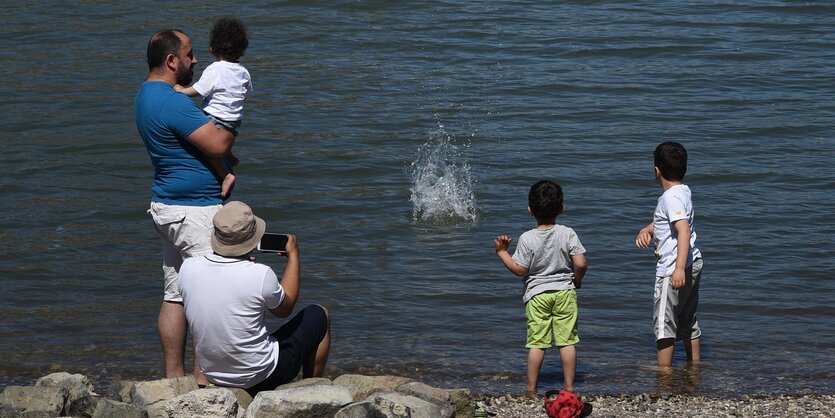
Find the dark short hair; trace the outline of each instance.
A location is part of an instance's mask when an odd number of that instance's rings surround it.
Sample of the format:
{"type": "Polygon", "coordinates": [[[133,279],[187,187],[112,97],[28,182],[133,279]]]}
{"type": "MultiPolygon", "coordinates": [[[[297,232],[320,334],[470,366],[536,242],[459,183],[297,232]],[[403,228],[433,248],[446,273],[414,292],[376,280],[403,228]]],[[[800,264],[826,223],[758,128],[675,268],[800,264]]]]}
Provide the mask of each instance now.
{"type": "Polygon", "coordinates": [[[531,187],[528,197],[528,203],[532,214],[538,220],[554,219],[561,213],[563,204],[563,191],[560,185],[550,180],[540,180],[531,187]]]}
{"type": "Polygon", "coordinates": [[[682,144],[675,142],[670,141],[659,144],[654,151],[654,164],[659,170],[662,177],[668,180],[677,181],[683,180],[686,173],[687,165],[687,152],[682,144]]]}
{"type": "Polygon", "coordinates": [[[182,43],[177,33],[186,34],[178,29],[166,29],[153,35],[149,41],[147,49],[147,60],[150,71],[163,65],[168,54],[178,55],[182,43]]]}
{"type": "Polygon", "coordinates": [[[244,53],[248,46],[248,36],[245,26],[237,19],[229,17],[223,17],[218,20],[213,27],[210,33],[210,46],[214,56],[221,57],[233,61],[238,60],[244,53]]]}

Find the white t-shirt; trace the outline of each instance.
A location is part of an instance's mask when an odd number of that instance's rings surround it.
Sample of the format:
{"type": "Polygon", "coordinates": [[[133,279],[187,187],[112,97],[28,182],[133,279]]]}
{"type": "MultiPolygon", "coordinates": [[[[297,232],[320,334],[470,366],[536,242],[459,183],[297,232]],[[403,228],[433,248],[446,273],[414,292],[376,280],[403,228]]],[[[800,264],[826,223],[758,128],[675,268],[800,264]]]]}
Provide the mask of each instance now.
{"type": "Polygon", "coordinates": [[[253,91],[250,75],[247,69],[238,63],[223,61],[216,61],[206,68],[197,82],[192,86],[203,98],[203,108],[205,112],[216,118],[226,121],[240,121],[243,117],[243,108],[246,97],[253,91]]]}
{"type": "Polygon", "coordinates": [[[279,344],[268,332],[265,319],[266,310],[278,307],[286,295],[275,274],[269,266],[236,258],[227,258],[214,254],[188,258],[183,262],[178,279],[187,319],[195,344],[195,349],[201,370],[209,381],[218,385],[245,388],[261,382],[269,376],[278,364],[279,344]]]}
{"type": "Polygon", "coordinates": [[[701,257],[700,251],[695,245],[697,235],[694,222],[694,214],[691,197],[691,191],[687,185],[675,185],[664,192],[658,199],[653,221],[655,244],[655,253],[658,258],[656,271],[656,275],[660,277],[670,276],[674,270],[677,253],[677,232],[672,223],[679,220],[687,220],[691,228],[690,243],[690,253],[685,267],[690,266],[694,259],[701,257]]]}
{"type": "Polygon", "coordinates": [[[574,275],[571,256],[585,253],[586,251],[573,229],[562,225],[558,224],[546,229],[532,229],[522,234],[512,257],[516,263],[528,269],[528,274],[523,277],[524,282],[523,301],[526,302],[534,296],[543,292],[553,290],[567,290],[576,288],[573,283],[574,275]]]}

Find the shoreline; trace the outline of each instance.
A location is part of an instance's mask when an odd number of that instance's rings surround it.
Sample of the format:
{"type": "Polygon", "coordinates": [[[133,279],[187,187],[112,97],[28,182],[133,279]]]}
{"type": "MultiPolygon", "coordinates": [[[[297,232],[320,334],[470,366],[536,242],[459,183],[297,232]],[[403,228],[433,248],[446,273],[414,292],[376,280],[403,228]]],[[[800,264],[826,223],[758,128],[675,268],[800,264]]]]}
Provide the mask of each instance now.
{"type": "MultiPolygon", "coordinates": [[[[684,394],[656,394],[644,393],[637,395],[581,395],[582,400],[593,405],[592,417],[671,417],[770,417],[775,416],[812,417],[835,417],[835,394],[810,394],[718,397],[684,394]]],[[[474,395],[475,401],[484,409],[489,417],[510,418],[546,417],[543,407],[545,400],[510,395],[488,396],[474,395]]]]}
{"type": "MultiPolygon", "coordinates": [[[[835,394],[790,394],[713,396],[690,393],[678,394],[656,392],[635,394],[579,394],[583,401],[592,404],[592,417],[743,417],[782,416],[805,417],[835,417],[835,394]]],[[[64,390],[65,406],[54,411],[65,411],[74,416],[90,416],[100,401],[108,408],[120,403],[120,408],[153,409],[157,402],[170,399],[176,403],[179,395],[208,396],[213,392],[198,389],[193,376],[149,381],[129,381],[111,380],[105,389],[96,396],[93,383],[86,375],[59,372],[42,377],[31,387],[10,386],[0,387],[0,416],[14,416],[13,411],[23,411],[37,406],[45,393],[38,390],[64,390]],[[13,388],[11,394],[5,394],[7,388],[13,388]]],[[[456,417],[489,417],[512,418],[545,417],[543,393],[534,398],[524,395],[492,395],[473,392],[463,387],[430,386],[418,380],[402,376],[344,374],[333,379],[325,378],[304,379],[280,386],[277,390],[307,387],[317,393],[325,388],[338,387],[352,395],[354,403],[369,399],[368,395],[396,392],[434,402],[442,408],[454,408],[456,417]]],[[[248,395],[236,395],[241,406],[246,409],[254,399],[248,395]]],[[[343,401],[336,407],[347,408],[343,401]]],[[[43,416],[62,416],[53,414],[43,416]]],[[[231,390],[245,393],[238,389],[231,390]]]]}

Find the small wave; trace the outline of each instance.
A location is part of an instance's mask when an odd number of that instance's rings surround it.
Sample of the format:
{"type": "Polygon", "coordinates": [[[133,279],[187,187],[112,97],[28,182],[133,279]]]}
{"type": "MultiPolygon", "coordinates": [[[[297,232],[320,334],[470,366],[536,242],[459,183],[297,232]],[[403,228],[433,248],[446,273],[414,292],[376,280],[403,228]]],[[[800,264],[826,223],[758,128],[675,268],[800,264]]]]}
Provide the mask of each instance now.
{"type": "Polygon", "coordinates": [[[452,136],[448,134],[442,124],[438,124],[438,129],[430,132],[428,141],[419,148],[417,157],[410,168],[412,182],[410,200],[413,204],[412,219],[417,222],[445,225],[477,221],[478,212],[470,174],[470,167],[464,154],[452,141],[452,136]]]}

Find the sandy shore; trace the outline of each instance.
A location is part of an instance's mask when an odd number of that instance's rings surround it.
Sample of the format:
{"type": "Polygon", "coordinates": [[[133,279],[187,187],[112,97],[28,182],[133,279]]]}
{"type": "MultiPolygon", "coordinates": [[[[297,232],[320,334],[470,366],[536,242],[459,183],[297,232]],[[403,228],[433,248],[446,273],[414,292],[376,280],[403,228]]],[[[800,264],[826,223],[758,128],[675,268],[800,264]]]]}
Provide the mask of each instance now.
{"type": "MultiPolygon", "coordinates": [[[[835,395],[810,395],[759,397],[714,398],[686,395],[667,395],[643,394],[642,395],[604,396],[584,395],[583,400],[591,403],[594,409],[591,417],[835,417],[835,395]]],[[[488,416],[503,418],[547,417],[543,409],[543,401],[505,395],[503,396],[475,397],[479,404],[483,406],[488,416]]]]}

